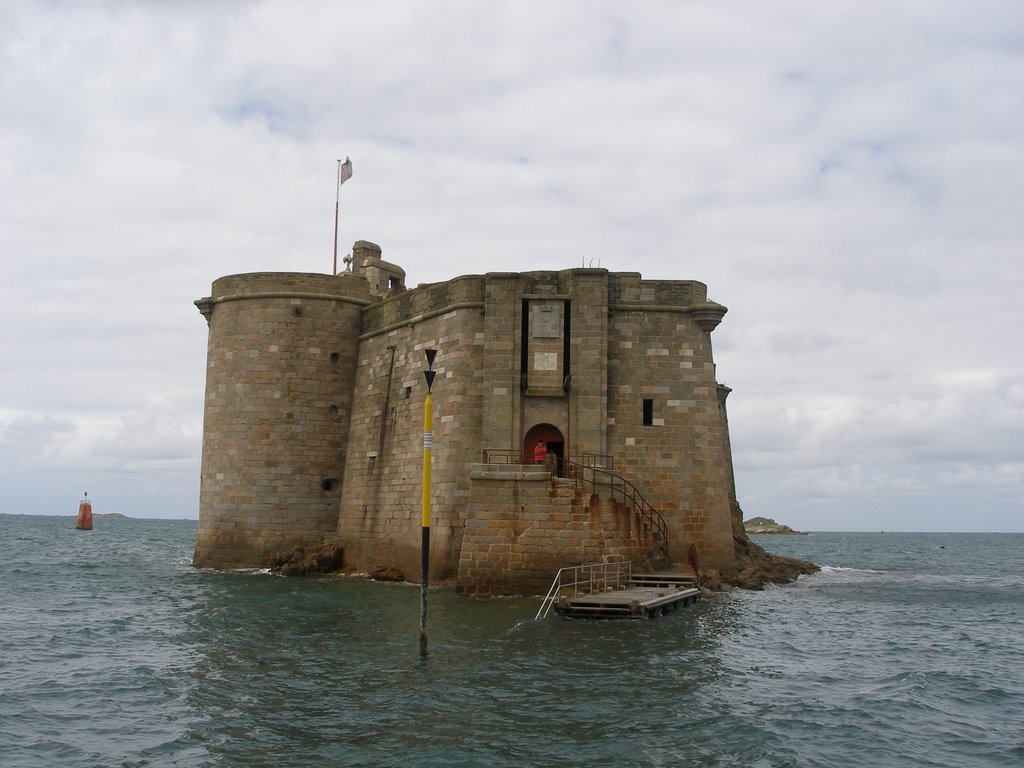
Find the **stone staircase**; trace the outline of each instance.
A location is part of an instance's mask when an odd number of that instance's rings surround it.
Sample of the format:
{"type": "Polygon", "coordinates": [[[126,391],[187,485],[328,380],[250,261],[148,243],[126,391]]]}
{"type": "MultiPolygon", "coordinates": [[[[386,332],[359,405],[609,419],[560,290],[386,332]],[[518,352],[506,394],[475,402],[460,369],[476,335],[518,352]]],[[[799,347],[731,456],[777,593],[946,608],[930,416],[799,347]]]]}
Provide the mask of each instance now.
{"type": "Polygon", "coordinates": [[[656,570],[667,563],[667,527],[663,519],[622,476],[602,467],[580,465],[574,468],[567,460],[556,472],[552,466],[504,463],[476,464],[470,466],[471,489],[463,520],[455,590],[468,594],[544,594],[555,572],[569,563],[593,563],[599,561],[634,562],[638,570],[656,570]]]}
{"type": "Polygon", "coordinates": [[[637,530],[646,545],[644,554],[651,565],[664,564],[668,559],[668,527],[663,517],[643,496],[639,489],[623,475],[605,467],[580,462],[573,459],[562,459],[561,464],[562,474],[561,481],[572,482],[577,489],[587,491],[604,499],[635,518],[637,530]]]}

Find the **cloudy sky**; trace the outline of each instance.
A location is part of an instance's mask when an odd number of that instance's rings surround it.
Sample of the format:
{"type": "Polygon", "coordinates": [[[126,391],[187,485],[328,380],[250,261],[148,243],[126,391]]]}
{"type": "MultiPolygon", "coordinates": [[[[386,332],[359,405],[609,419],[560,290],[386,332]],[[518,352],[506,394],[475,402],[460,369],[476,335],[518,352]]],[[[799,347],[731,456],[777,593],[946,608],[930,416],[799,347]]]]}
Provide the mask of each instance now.
{"type": "Polygon", "coordinates": [[[869,2],[604,2],[600,0],[380,2],[49,2],[0,3],[0,260],[5,296],[0,338],[0,513],[73,514],[86,488],[100,511],[152,517],[197,517],[207,325],[193,304],[219,275],[262,270],[329,272],[331,264],[337,158],[352,156],[354,175],[341,192],[341,256],[357,238],[378,242],[414,285],[469,273],[596,266],[657,278],[701,280],[730,311],[714,336],[719,380],[733,388],[729,403],[738,488],[744,511],[810,530],[1024,530],[1024,211],[1024,5],[1017,0],[869,2]]]}

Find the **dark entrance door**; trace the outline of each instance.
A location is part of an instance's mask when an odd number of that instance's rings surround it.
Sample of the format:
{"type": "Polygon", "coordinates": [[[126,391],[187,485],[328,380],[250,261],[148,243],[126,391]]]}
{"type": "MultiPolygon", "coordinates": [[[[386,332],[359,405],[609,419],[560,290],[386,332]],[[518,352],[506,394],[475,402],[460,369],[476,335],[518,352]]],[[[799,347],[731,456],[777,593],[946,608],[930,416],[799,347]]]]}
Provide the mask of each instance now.
{"type": "Polygon", "coordinates": [[[556,474],[561,475],[563,466],[562,460],[565,456],[565,441],[560,429],[548,423],[542,423],[534,426],[525,434],[523,446],[523,463],[533,463],[533,449],[538,441],[544,442],[548,453],[557,457],[555,465],[556,474]]]}

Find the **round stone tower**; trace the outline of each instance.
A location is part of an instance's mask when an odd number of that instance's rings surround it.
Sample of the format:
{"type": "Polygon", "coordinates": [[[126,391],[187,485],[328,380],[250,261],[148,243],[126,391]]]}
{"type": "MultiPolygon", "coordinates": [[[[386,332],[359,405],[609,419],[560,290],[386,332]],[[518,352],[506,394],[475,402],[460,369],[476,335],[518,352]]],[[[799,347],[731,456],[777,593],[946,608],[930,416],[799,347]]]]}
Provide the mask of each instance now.
{"type": "Polygon", "coordinates": [[[196,566],[223,568],[267,567],[276,555],[295,546],[321,543],[335,534],[352,404],[361,308],[369,302],[369,283],[351,274],[255,273],[222,277],[213,283],[211,296],[195,302],[209,323],[207,374],[199,523],[194,558],[196,566]]]}

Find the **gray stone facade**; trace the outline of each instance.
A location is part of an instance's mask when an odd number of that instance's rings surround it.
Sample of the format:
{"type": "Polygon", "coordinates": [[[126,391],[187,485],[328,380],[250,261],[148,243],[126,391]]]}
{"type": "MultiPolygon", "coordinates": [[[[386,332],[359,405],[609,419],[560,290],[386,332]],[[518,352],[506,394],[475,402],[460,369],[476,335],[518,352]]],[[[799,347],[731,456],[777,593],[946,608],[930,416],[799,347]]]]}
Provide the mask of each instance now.
{"type": "Polygon", "coordinates": [[[735,498],[725,405],[727,390],[716,382],[710,335],[727,309],[707,300],[706,285],[692,281],[643,280],[639,274],[592,269],[474,275],[406,290],[402,268],[383,261],[377,246],[360,240],[353,249],[353,271],[334,275],[264,273],[226,277],[214,282],[211,296],[196,302],[210,323],[199,533],[194,561],[198,566],[262,567],[290,547],[337,540],[344,548],[346,565],[360,570],[388,564],[415,578],[419,568],[425,349],[436,348],[433,427],[431,573],[474,593],[542,593],[559,567],[606,559],[641,559],[651,554],[651,531],[629,504],[561,476],[571,464],[532,467],[532,446],[540,439],[557,459],[609,468],[636,487],[668,524],[667,559],[727,571],[734,564],[733,521],[735,498]]]}

